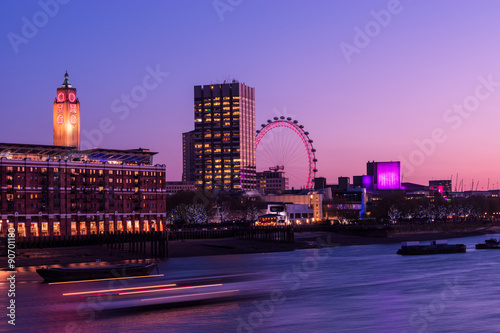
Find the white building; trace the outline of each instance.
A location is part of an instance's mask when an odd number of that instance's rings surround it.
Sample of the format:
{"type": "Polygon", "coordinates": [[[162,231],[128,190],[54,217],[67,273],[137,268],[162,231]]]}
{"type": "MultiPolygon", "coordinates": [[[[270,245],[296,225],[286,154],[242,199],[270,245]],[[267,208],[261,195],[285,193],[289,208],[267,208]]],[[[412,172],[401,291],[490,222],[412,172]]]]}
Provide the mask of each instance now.
{"type": "MultiPolygon", "coordinates": [[[[314,221],[321,221],[323,218],[323,201],[324,195],[316,191],[310,191],[303,194],[290,194],[272,195],[262,196],[261,200],[265,202],[272,202],[287,203],[297,205],[305,205],[312,210],[313,215],[310,219],[311,222],[314,217],[314,221]]],[[[294,212],[294,214],[299,213],[306,213],[301,211],[294,212]]]]}

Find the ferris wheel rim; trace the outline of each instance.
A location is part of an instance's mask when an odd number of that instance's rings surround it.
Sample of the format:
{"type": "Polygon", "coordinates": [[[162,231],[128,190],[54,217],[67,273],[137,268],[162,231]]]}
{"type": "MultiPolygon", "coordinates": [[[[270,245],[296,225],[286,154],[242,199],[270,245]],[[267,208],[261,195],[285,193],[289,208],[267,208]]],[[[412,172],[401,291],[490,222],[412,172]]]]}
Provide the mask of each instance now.
{"type": "Polygon", "coordinates": [[[309,132],[304,130],[304,126],[299,124],[297,120],[295,120],[290,117],[286,118],[282,116],[281,118],[276,117],[272,120],[267,120],[267,124],[261,124],[262,128],[256,131],[255,146],[256,150],[258,146],[263,137],[273,129],[281,127],[288,128],[295,132],[299,137],[302,141],[306,150],[307,155],[309,172],[305,188],[308,189],[313,189],[313,180],[315,177],[317,170],[316,166],[317,160],[315,155],[316,151],[313,145],[313,140],[311,140],[309,136],[309,132]]]}

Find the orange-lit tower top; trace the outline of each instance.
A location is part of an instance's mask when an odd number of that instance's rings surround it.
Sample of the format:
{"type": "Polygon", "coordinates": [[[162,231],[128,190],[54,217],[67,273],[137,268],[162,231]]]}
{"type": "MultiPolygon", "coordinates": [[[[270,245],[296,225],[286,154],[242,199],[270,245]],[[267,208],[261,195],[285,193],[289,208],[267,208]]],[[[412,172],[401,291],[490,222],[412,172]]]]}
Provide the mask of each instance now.
{"type": "Polygon", "coordinates": [[[61,87],[57,89],[57,94],[53,106],[53,142],[54,145],[76,147],[76,149],[80,149],[80,104],[76,94],[76,88],[72,88],[72,87],[68,80],[68,74],[66,71],[65,75],[65,79],[61,87]]]}

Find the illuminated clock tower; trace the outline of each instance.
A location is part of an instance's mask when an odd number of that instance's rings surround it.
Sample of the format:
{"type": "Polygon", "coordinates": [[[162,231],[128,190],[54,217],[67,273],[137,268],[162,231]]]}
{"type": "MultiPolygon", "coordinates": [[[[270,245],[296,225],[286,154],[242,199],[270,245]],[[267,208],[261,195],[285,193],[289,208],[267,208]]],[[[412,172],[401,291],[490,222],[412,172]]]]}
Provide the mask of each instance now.
{"type": "Polygon", "coordinates": [[[80,104],[78,99],[76,96],[76,88],[72,88],[72,87],[68,80],[68,73],[66,72],[64,81],[61,87],[57,89],[57,94],[53,106],[53,139],[54,145],[76,147],[76,149],[80,149],[80,104]]]}

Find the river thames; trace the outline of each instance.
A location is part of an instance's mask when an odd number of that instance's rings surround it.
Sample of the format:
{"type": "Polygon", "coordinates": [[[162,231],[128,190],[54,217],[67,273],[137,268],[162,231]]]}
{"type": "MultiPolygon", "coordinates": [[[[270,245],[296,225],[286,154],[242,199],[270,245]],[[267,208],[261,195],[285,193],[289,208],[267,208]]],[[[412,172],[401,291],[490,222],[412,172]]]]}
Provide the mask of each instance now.
{"type": "MultiPolygon", "coordinates": [[[[16,283],[16,327],[8,325],[6,315],[0,324],[0,331],[41,332],[350,332],[500,332],[500,250],[475,250],[474,245],[482,242],[490,236],[476,236],[449,240],[450,244],[461,243],[467,245],[467,253],[424,256],[400,256],[396,254],[400,244],[330,247],[290,252],[167,259],[159,264],[159,273],[165,275],[139,279],[88,282],[71,284],[43,284],[34,267],[18,268],[16,283]]],[[[7,300],[8,274],[1,271],[0,300],[7,300]]]]}

